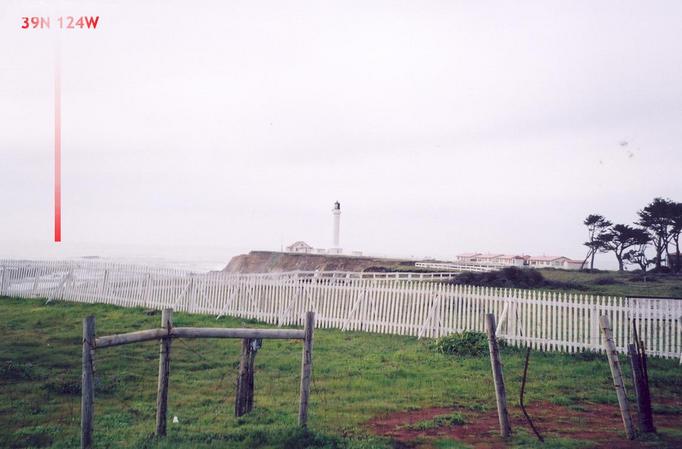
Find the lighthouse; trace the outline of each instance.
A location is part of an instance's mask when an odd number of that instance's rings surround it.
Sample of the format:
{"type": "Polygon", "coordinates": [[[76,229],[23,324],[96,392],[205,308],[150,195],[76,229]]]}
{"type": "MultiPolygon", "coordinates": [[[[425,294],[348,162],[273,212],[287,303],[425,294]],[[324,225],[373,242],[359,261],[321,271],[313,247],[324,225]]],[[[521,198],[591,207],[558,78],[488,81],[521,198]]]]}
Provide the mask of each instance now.
{"type": "Polygon", "coordinates": [[[333,206],[332,212],[333,216],[333,244],[331,249],[333,253],[341,253],[340,242],[340,218],[341,212],[340,208],[340,204],[337,200],[333,206]]]}

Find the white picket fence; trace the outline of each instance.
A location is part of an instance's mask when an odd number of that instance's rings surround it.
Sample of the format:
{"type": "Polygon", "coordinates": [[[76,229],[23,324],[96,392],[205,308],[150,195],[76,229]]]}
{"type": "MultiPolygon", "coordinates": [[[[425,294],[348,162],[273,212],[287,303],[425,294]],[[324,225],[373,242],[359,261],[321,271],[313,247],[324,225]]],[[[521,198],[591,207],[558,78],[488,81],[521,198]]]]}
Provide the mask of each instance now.
{"type": "Polygon", "coordinates": [[[618,351],[625,352],[630,341],[634,322],[651,355],[670,358],[682,357],[682,301],[673,299],[613,297],[452,285],[434,281],[449,277],[451,273],[422,274],[410,273],[293,272],[258,274],[236,274],[220,272],[200,273],[135,265],[107,264],[95,262],[6,261],[0,261],[0,295],[28,298],[35,297],[93,303],[103,303],[129,307],[168,308],[186,312],[242,317],[279,325],[301,325],[306,310],[315,310],[317,327],[425,337],[437,337],[465,330],[484,331],[484,315],[493,312],[498,319],[498,335],[517,347],[529,345],[538,350],[573,352],[602,350],[598,316],[609,315],[618,351]]]}

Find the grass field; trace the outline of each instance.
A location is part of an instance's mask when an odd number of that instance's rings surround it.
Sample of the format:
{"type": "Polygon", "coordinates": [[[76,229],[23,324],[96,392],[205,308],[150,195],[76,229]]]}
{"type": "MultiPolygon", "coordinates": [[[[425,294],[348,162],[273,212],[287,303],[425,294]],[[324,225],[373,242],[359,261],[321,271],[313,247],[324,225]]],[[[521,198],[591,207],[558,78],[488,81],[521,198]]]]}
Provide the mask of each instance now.
{"type": "Polygon", "coordinates": [[[539,270],[547,280],[580,284],[584,288],[579,292],[605,295],[620,296],[669,297],[682,298],[682,275],[677,274],[648,274],[645,282],[639,273],[610,271],[597,271],[593,272],[565,270],[544,269],[539,270]]]}
{"type": "MultiPolygon", "coordinates": [[[[256,358],[256,392],[254,413],[239,419],[233,417],[233,399],[239,352],[238,340],[173,340],[168,415],[177,416],[179,423],[169,423],[169,437],[158,441],[153,436],[159,344],[152,342],[104,349],[96,353],[95,438],[97,448],[258,448],[464,448],[473,446],[438,431],[481,421],[483,416],[494,417],[495,403],[488,357],[457,357],[432,352],[428,341],[405,337],[317,329],[315,336],[313,378],[308,433],[296,428],[301,346],[301,341],[266,340],[256,358]],[[393,426],[396,432],[419,431],[406,440],[375,431],[380,425],[370,426],[373,419],[428,410],[438,407],[448,410],[393,426]]],[[[160,315],[147,315],[143,310],[103,306],[0,298],[0,448],[36,447],[71,448],[79,446],[81,319],[90,314],[96,315],[98,336],[159,326],[160,315]]],[[[547,444],[540,446],[528,431],[516,425],[514,438],[500,447],[609,447],[588,438],[558,431],[567,425],[552,422],[553,410],[585,412],[601,407],[613,408],[616,401],[605,356],[591,354],[567,355],[532,353],[526,400],[534,411],[552,410],[542,422],[547,444]]],[[[682,416],[682,369],[676,361],[655,359],[649,365],[655,409],[662,417],[657,423],[659,433],[631,447],[682,447],[682,432],[672,424],[682,416]]],[[[517,402],[523,365],[523,352],[505,347],[502,352],[510,402],[517,402]]],[[[173,319],[178,326],[264,327],[249,321],[177,313],[173,319]]],[[[624,441],[617,419],[613,429],[604,424],[604,433],[624,441]]],[[[485,437],[497,442],[494,425],[485,437]]],[[[628,377],[627,360],[622,360],[628,377]]]]}

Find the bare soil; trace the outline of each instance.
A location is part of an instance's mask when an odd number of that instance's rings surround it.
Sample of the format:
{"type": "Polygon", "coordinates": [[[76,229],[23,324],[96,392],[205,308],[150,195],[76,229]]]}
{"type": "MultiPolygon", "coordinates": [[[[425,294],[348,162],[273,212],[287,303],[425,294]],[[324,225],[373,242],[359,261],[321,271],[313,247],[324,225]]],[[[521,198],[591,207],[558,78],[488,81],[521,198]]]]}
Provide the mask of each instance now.
{"type": "MultiPolygon", "coordinates": [[[[511,446],[499,436],[499,423],[496,410],[481,412],[472,411],[462,407],[439,407],[394,413],[369,420],[368,427],[372,433],[393,439],[396,443],[396,447],[432,447],[429,442],[438,439],[454,439],[477,449],[505,449],[511,446]],[[467,423],[423,430],[410,429],[409,426],[418,422],[432,419],[437,416],[448,415],[454,412],[458,412],[465,416],[467,423]]],[[[626,439],[618,406],[603,404],[585,404],[578,410],[545,402],[537,402],[526,407],[537,428],[545,438],[550,437],[592,441],[596,449],[630,449],[666,447],[671,448],[682,448],[682,440],[666,440],[659,437],[654,441],[648,441],[644,438],[631,441],[626,439]]],[[[682,429],[682,415],[656,414],[653,419],[657,428],[682,429]]],[[[532,433],[519,407],[511,407],[512,429],[523,428],[532,433]]],[[[637,420],[634,412],[633,419],[637,420]]]]}

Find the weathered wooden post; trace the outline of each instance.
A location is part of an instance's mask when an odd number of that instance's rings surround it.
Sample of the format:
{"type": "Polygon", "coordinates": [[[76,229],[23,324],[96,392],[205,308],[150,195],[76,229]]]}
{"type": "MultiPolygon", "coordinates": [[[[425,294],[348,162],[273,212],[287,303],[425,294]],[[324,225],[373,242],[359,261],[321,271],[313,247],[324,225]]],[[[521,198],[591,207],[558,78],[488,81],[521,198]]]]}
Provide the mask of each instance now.
{"type": "Polygon", "coordinates": [[[627,400],[621,367],[619,362],[617,350],[613,339],[610,321],[607,316],[603,315],[600,318],[600,324],[604,337],[604,345],[612,374],[613,382],[617,397],[626,434],[629,439],[634,439],[634,434],[632,421],[628,409],[627,400]]]}
{"type": "Polygon", "coordinates": [[[95,316],[88,316],[83,321],[82,363],[82,389],[81,412],[81,449],[91,449],[93,446],[93,428],[94,406],[94,370],[93,357],[95,345],[95,316]]]}
{"type": "Polygon", "coordinates": [[[262,339],[253,339],[250,345],[252,350],[248,359],[249,364],[249,368],[247,378],[246,413],[252,412],[254,404],[255,384],[255,357],[258,350],[262,345],[262,339]]]}
{"type": "Polygon", "coordinates": [[[160,344],[159,370],[158,377],[156,423],[156,436],[165,436],[167,431],[167,416],[168,394],[170,367],[170,355],[172,338],[169,336],[172,328],[172,315],[173,309],[169,308],[162,310],[161,327],[167,330],[168,336],[161,339],[160,344]]]}
{"type": "Polygon", "coordinates": [[[235,416],[239,417],[253,410],[254,387],[255,355],[262,344],[262,340],[255,338],[246,338],[242,340],[242,344],[239,369],[235,399],[235,416]]]}
{"type": "Polygon", "coordinates": [[[653,420],[650,393],[648,385],[646,381],[642,364],[642,360],[634,344],[628,344],[628,351],[630,358],[633,380],[637,403],[638,411],[638,419],[640,432],[647,433],[655,432],[653,420]]]}
{"type": "Polygon", "coordinates": [[[488,337],[489,349],[492,369],[495,387],[497,406],[500,428],[501,437],[508,438],[511,434],[511,424],[507,406],[506,393],[501,362],[500,358],[498,345],[495,333],[495,318],[493,314],[486,314],[486,329],[488,337]]]}
{"type": "Polygon", "coordinates": [[[235,416],[240,417],[246,413],[246,392],[248,385],[248,375],[251,343],[251,339],[246,338],[241,340],[241,348],[240,361],[236,387],[235,402],[235,416]]]}
{"type": "Polygon", "coordinates": [[[308,311],[305,316],[304,333],[304,338],[302,354],[300,393],[299,420],[299,426],[306,427],[308,418],[308,409],[312,368],[313,334],[315,318],[314,312],[308,311]]]}

